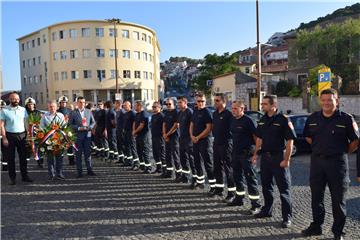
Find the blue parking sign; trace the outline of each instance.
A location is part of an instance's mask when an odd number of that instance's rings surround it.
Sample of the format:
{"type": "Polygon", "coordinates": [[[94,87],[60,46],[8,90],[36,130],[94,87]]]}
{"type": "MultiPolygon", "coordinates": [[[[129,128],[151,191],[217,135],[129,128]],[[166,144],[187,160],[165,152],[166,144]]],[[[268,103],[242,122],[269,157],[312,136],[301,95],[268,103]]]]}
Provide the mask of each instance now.
{"type": "Polygon", "coordinates": [[[331,76],[331,72],[320,72],[318,75],[318,82],[329,82],[331,81],[330,76],[331,76]]]}

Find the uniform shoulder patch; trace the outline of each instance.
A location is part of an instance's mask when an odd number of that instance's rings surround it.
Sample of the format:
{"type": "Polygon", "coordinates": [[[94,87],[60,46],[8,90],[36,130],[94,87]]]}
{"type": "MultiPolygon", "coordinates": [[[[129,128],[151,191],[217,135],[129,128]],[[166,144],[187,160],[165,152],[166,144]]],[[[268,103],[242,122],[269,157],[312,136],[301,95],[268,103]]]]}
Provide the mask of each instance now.
{"type": "Polygon", "coordinates": [[[352,124],[355,131],[359,131],[359,129],[357,124],[354,120],[353,123],[354,124],[352,124]]]}
{"type": "Polygon", "coordinates": [[[291,130],[294,130],[294,127],[292,122],[290,121],[288,121],[288,125],[291,130]]]}

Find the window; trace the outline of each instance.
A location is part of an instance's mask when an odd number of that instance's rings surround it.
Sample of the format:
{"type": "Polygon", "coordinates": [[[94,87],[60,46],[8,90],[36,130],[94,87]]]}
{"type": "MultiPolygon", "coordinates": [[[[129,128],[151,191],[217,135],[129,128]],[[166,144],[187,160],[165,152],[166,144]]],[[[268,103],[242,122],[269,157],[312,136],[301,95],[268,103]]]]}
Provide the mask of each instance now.
{"type": "Polygon", "coordinates": [[[26,45],[27,49],[30,49],[30,42],[28,41],[27,40],[26,45]]]}
{"type": "Polygon", "coordinates": [[[122,37],[125,38],[129,38],[129,30],[122,30],[122,37]]]}
{"type": "Polygon", "coordinates": [[[153,77],[153,73],[151,72],[149,72],[149,79],[151,79],[152,81],[153,77]]]}
{"type": "Polygon", "coordinates": [[[152,38],[149,34],[148,39],[148,41],[151,45],[152,43],[152,38]]]}
{"type": "Polygon", "coordinates": [[[35,101],[38,102],[38,93],[36,91],[35,96],[35,101]]]}
{"type": "Polygon", "coordinates": [[[123,50],[123,58],[127,58],[130,59],[130,51],[128,50],[123,50]]]}
{"type": "Polygon", "coordinates": [[[85,79],[90,78],[92,77],[91,70],[85,70],[83,71],[84,77],[85,79]]]}
{"type": "Polygon", "coordinates": [[[32,48],[35,48],[35,40],[32,40],[32,48]]]}
{"type": "Polygon", "coordinates": [[[116,70],[111,70],[110,73],[110,78],[112,79],[116,78],[116,70]]]}
{"type": "Polygon", "coordinates": [[[29,59],[27,59],[27,63],[28,67],[31,67],[31,60],[29,59]]]}
{"type": "Polygon", "coordinates": [[[96,53],[97,57],[103,57],[101,58],[105,57],[105,54],[104,49],[96,49],[96,53]]]}
{"type": "Polygon", "coordinates": [[[39,47],[41,43],[41,39],[39,38],[37,38],[37,44],[39,47]]]}
{"type": "Polygon", "coordinates": [[[64,51],[60,51],[60,56],[61,60],[66,60],[67,54],[66,55],[66,50],[62,50],[64,51]]]}
{"type": "Polygon", "coordinates": [[[134,59],[136,59],[140,60],[140,52],[138,51],[134,51],[134,59]]]}
{"type": "Polygon", "coordinates": [[[54,61],[58,60],[58,52],[54,52],[53,55],[53,59],[54,61]]]}
{"type": "Polygon", "coordinates": [[[131,78],[131,74],[130,70],[123,70],[123,78],[131,78]]]}
{"type": "Polygon", "coordinates": [[[52,41],[56,41],[57,39],[57,33],[56,32],[52,32],[52,41]]]}
{"type": "Polygon", "coordinates": [[[77,30],[75,29],[70,29],[69,32],[69,37],[72,38],[77,38],[77,30]]]}
{"type": "Polygon", "coordinates": [[[65,32],[62,30],[60,30],[59,33],[59,39],[64,39],[65,37],[65,32]]]}
{"type": "Polygon", "coordinates": [[[33,82],[33,78],[31,77],[29,77],[29,84],[32,84],[33,82]]]}
{"type": "Polygon", "coordinates": [[[66,80],[67,78],[67,73],[68,72],[64,71],[62,72],[61,73],[61,80],[66,80]]]}
{"type": "Polygon", "coordinates": [[[144,71],[143,72],[143,77],[144,79],[148,79],[148,72],[144,71]]]}
{"type": "Polygon", "coordinates": [[[76,49],[72,50],[70,50],[70,59],[74,59],[78,57],[78,53],[76,49]]]}
{"type": "Polygon", "coordinates": [[[90,37],[90,28],[83,28],[81,29],[82,37],[90,37]]]}
{"type": "Polygon", "coordinates": [[[23,68],[25,68],[26,64],[26,62],[27,61],[23,60],[22,63],[23,68]]]}
{"type": "Polygon", "coordinates": [[[63,96],[69,97],[69,95],[68,90],[63,90],[62,93],[63,96]]]}
{"type": "Polygon", "coordinates": [[[60,97],[60,92],[59,91],[55,91],[55,99],[59,99],[60,97]]]}
{"type": "Polygon", "coordinates": [[[38,64],[41,64],[41,56],[38,56],[38,64]]]}
{"type": "Polygon", "coordinates": [[[35,66],[36,64],[36,58],[34,57],[32,61],[32,65],[35,66]]]}
{"type": "Polygon", "coordinates": [[[106,78],[105,71],[106,70],[97,70],[97,77],[100,82],[106,78]]]}
{"type": "Polygon", "coordinates": [[[34,83],[37,84],[38,82],[38,77],[36,76],[34,76],[34,83]]]}
{"type": "Polygon", "coordinates": [[[59,80],[59,76],[58,72],[54,72],[54,79],[55,81],[59,80]]]}
{"type": "Polygon", "coordinates": [[[42,83],[42,75],[39,75],[39,82],[42,83]]]}
{"type": "Polygon", "coordinates": [[[140,79],[141,77],[141,72],[139,71],[135,71],[134,74],[136,79],[140,79]]]}
{"type": "Polygon", "coordinates": [[[152,54],[149,54],[149,61],[152,62],[153,62],[153,58],[152,54]]]}
{"type": "Polygon", "coordinates": [[[83,58],[90,58],[91,56],[91,49],[83,49],[83,58]]]}
{"type": "Polygon", "coordinates": [[[43,104],[44,103],[43,92],[40,92],[40,103],[43,104]]]}
{"type": "Polygon", "coordinates": [[[148,60],[148,56],[146,52],[143,52],[143,60],[146,61],[148,60]]]}
{"type": "Polygon", "coordinates": [[[96,36],[99,37],[104,37],[104,28],[96,28],[96,36]]]}
{"type": "Polygon", "coordinates": [[[46,35],[44,34],[42,35],[43,41],[43,43],[46,43],[46,35]]]}
{"type": "MultiPolygon", "coordinates": [[[[115,49],[110,49],[109,54],[110,57],[113,58],[115,57],[115,49]]],[[[117,55],[117,54],[116,53],[116,55],[117,55]]]]}
{"type": "Polygon", "coordinates": [[[248,67],[245,68],[245,73],[250,73],[250,68],[248,67]]]}
{"type": "Polygon", "coordinates": [[[79,79],[79,72],[77,71],[71,71],[71,79],[75,80],[78,79],[79,79]]]}
{"type": "Polygon", "coordinates": [[[27,83],[27,79],[26,76],[23,77],[24,85],[28,84],[27,83]]]}
{"type": "Polygon", "coordinates": [[[136,31],[134,31],[133,34],[133,38],[137,40],[140,40],[140,33],[136,31]]]}
{"type": "Polygon", "coordinates": [[[117,29],[111,28],[109,28],[109,37],[114,37],[114,35],[117,36],[117,29]]]}
{"type": "Polygon", "coordinates": [[[73,101],[75,102],[78,96],[80,96],[80,91],[78,90],[72,90],[73,101]]]}
{"type": "Polygon", "coordinates": [[[26,50],[25,49],[25,45],[26,44],[22,43],[22,51],[26,50]]]}
{"type": "Polygon", "coordinates": [[[142,35],[142,41],[147,41],[147,36],[144,32],[142,35]]]}

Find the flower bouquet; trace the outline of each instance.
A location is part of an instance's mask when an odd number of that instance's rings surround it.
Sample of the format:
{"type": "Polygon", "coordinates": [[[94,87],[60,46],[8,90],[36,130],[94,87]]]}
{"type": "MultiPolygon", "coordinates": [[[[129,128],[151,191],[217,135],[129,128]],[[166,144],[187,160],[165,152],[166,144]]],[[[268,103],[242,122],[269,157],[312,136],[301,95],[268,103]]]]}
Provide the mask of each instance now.
{"type": "Polygon", "coordinates": [[[76,151],[77,149],[74,143],[76,139],[75,135],[71,129],[66,122],[62,121],[54,121],[43,128],[39,127],[34,129],[32,137],[33,143],[33,147],[34,151],[33,152],[35,155],[35,159],[38,159],[38,154],[43,155],[50,153],[57,155],[62,154],[67,148],[73,147],[76,151]]]}

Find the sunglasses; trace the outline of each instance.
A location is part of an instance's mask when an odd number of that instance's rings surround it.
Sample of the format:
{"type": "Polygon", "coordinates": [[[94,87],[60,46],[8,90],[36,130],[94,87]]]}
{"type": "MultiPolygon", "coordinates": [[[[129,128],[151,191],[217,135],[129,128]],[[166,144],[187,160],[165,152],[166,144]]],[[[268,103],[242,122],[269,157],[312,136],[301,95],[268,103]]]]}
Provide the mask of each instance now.
{"type": "Polygon", "coordinates": [[[213,100],[216,102],[220,102],[220,100],[218,99],[213,100]]]}
{"type": "Polygon", "coordinates": [[[206,101],[204,100],[197,100],[198,103],[202,103],[206,101]]]}
{"type": "Polygon", "coordinates": [[[166,107],[167,106],[173,105],[170,103],[166,103],[166,107]]]}

